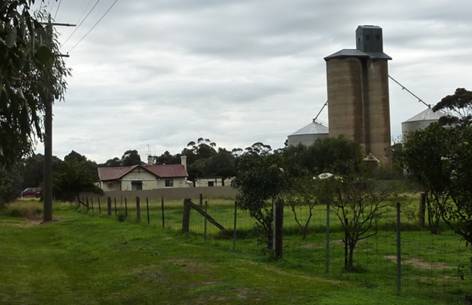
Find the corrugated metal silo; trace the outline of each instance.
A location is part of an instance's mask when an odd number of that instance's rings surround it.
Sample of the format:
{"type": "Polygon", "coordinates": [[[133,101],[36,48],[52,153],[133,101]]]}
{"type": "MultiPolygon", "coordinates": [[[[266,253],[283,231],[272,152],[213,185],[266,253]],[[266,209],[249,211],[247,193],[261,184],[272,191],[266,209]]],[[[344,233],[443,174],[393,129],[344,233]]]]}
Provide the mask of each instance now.
{"type": "Polygon", "coordinates": [[[437,122],[442,116],[447,115],[441,111],[434,112],[431,108],[427,108],[427,109],[417,114],[406,121],[402,122],[402,138],[404,142],[409,134],[415,132],[415,131],[427,128],[431,124],[437,122]]]}
{"type": "Polygon", "coordinates": [[[312,145],[318,139],[327,138],[329,133],[329,128],[313,120],[314,121],[307,125],[288,136],[288,146],[296,146],[300,144],[307,146],[312,145]]]}

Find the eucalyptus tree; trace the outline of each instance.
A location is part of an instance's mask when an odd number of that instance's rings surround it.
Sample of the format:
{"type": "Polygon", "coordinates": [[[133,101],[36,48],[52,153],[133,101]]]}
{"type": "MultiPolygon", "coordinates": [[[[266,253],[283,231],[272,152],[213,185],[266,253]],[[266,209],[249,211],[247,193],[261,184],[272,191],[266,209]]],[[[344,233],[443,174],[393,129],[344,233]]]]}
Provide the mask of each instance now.
{"type": "Polygon", "coordinates": [[[44,21],[46,20],[44,11],[33,12],[32,7],[38,0],[6,0],[0,2],[0,166],[10,167],[23,156],[31,152],[37,139],[41,140],[43,136],[43,127],[46,103],[50,101],[51,97],[57,100],[63,99],[66,88],[65,78],[70,74],[61,57],[57,56],[59,52],[59,46],[55,37],[51,37],[51,33],[44,21]]]}

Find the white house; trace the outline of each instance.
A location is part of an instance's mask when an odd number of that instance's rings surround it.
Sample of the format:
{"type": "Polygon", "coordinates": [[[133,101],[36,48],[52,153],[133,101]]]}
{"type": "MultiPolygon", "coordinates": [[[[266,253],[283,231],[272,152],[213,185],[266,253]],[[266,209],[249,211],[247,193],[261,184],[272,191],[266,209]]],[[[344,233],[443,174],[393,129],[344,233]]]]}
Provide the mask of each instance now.
{"type": "Polygon", "coordinates": [[[182,155],[181,164],[165,164],[161,165],[155,164],[139,165],[119,167],[99,167],[98,170],[99,181],[100,188],[104,191],[120,191],[149,190],[162,188],[181,187],[189,187],[187,180],[188,175],[186,165],[186,157],[182,155]]]}

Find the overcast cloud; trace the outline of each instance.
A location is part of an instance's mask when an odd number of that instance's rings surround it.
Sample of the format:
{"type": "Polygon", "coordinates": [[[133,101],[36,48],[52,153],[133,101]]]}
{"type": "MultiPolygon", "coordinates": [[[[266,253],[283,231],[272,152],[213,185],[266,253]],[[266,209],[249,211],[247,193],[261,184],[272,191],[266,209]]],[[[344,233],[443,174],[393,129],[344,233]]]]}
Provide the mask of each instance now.
{"type": "MultiPolygon", "coordinates": [[[[426,101],[433,104],[459,87],[471,88],[472,80],[472,22],[470,15],[472,4],[470,0],[449,1],[437,0],[403,1],[253,0],[249,1],[199,0],[121,0],[91,34],[71,52],[66,64],[73,69],[65,101],[55,105],[54,153],[62,157],[73,149],[99,162],[122,154],[126,149],[138,149],[144,159],[149,148],[154,155],[165,151],[178,152],[190,141],[200,137],[210,138],[223,148],[246,147],[259,140],[276,147],[282,147],[287,135],[309,123],[326,100],[326,78],[324,57],[340,49],[355,47],[354,32],[358,24],[373,24],[381,26],[384,32],[384,51],[391,56],[390,73],[426,101]]],[[[390,98],[392,137],[399,138],[402,122],[423,110],[423,106],[391,81],[390,98]]],[[[63,1],[56,21],[77,23],[96,0],[63,1]]],[[[114,0],[102,0],[93,13],[63,48],[66,53],[114,0]]],[[[72,29],[61,29],[62,42],[72,29]]],[[[321,121],[327,123],[327,111],[321,115],[321,121]]]]}

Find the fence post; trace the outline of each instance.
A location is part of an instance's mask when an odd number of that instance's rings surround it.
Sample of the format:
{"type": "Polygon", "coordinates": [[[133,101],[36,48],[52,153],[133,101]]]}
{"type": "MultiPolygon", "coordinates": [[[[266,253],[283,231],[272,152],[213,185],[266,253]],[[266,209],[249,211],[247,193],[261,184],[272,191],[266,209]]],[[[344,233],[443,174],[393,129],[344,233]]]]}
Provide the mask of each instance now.
{"type": "Polygon", "coordinates": [[[116,201],[116,197],[114,197],[114,215],[117,215],[117,208],[116,201]]]}
{"type": "Polygon", "coordinates": [[[99,215],[101,215],[101,204],[100,197],[97,198],[98,202],[98,205],[99,215]]]}
{"type": "Polygon", "coordinates": [[[192,204],[191,199],[187,199],[189,198],[185,199],[184,200],[183,214],[182,223],[182,232],[185,233],[189,233],[190,218],[191,206],[192,204]]]}
{"type": "Polygon", "coordinates": [[[236,248],[237,230],[237,201],[234,202],[234,207],[233,224],[233,232],[232,236],[233,242],[233,252],[236,248]]]}
{"type": "Polygon", "coordinates": [[[91,208],[93,214],[94,211],[94,201],[92,196],[91,201],[91,208]]]}
{"type": "MultiPolygon", "coordinates": [[[[204,216],[204,239],[207,240],[207,220],[204,216]]],[[[209,211],[208,210],[208,202],[209,201],[205,200],[204,209],[205,212],[209,211]]]]}
{"type": "Polygon", "coordinates": [[[161,197],[161,214],[162,224],[162,228],[165,228],[165,222],[164,207],[164,197],[161,197]]]}
{"type": "Polygon", "coordinates": [[[87,211],[88,213],[90,206],[89,208],[89,203],[88,196],[86,196],[86,201],[87,211]]]}
{"type": "Polygon", "coordinates": [[[402,274],[401,261],[401,236],[400,232],[401,228],[400,224],[401,224],[400,212],[401,212],[400,206],[400,202],[397,202],[396,205],[396,254],[397,270],[396,287],[396,291],[397,295],[400,295],[401,289],[401,278],[402,274]]]}
{"type": "Polygon", "coordinates": [[[140,198],[138,195],[136,198],[136,216],[138,223],[141,219],[141,211],[140,202],[140,198]]]}
{"type": "Polygon", "coordinates": [[[419,209],[418,216],[419,226],[423,228],[425,227],[425,219],[426,201],[426,193],[424,192],[423,191],[420,195],[419,209]]]}
{"type": "Polygon", "coordinates": [[[274,203],[274,209],[273,207],[274,217],[274,230],[273,234],[274,242],[273,241],[274,247],[274,257],[277,259],[282,258],[283,254],[283,201],[280,199],[276,199],[274,203]]]}
{"type": "Polygon", "coordinates": [[[127,201],[127,197],[124,198],[125,210],[125,216],[127,219],[128,214],[127,201]]]}
{"type": "Polygon", "coordinates": [[[329,201],[326,205],[326,243],[325,248],[326,246],[325,252],[326,250],[325,267],[325,271],[328,275],[330,271],[330,203],[329,201]]]}
{"type": "Polygon", "coordinates": [[[147,196],[146,198],[146,202],[147,218],[147,223],[150,224],[150,220],[149,205],[149,201],[147,196]]]}
{"type": "Polygon", "coordinates": [[[111,197],[107,197],[107,212],[108,216],[111,216],[112,212],[112,204],[111,197]]]}

